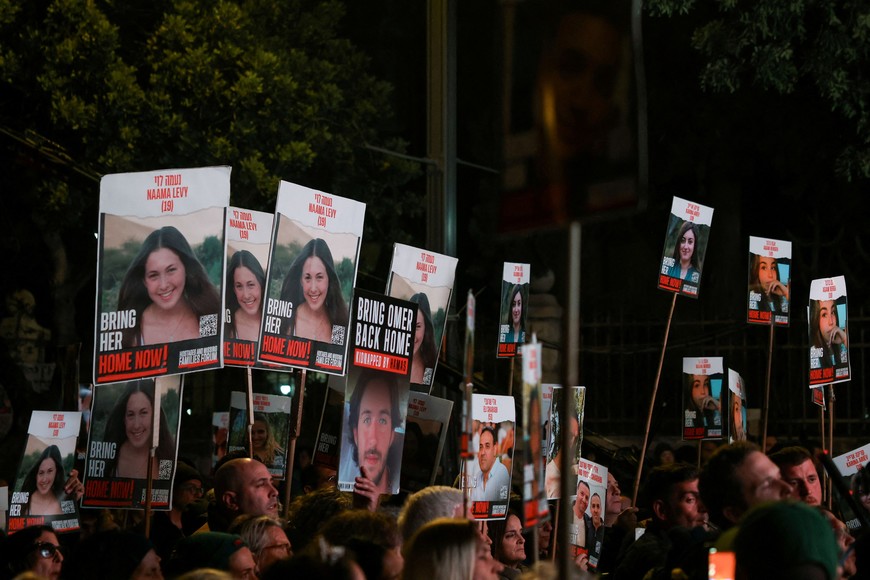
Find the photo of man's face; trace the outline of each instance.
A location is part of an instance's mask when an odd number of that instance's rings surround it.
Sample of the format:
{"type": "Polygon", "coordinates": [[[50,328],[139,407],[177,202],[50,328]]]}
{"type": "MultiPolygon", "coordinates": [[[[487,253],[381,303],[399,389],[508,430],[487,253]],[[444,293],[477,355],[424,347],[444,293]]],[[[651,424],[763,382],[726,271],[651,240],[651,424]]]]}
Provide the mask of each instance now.
{"type": "Polygon", "coordinates": [[[389,385],[381,379],[376,378],[361,386],[364,390],[360,400],[360,406],[357,426],[353,430],[354,441],[357,447],[360,467],[365,469],[366,475],[376,483],[380,484],[386,470],[389,451],[394,439],[394,427],[391,412],[392,404],[389,385]]]}
{"type": "Polygon", "coordinates": [[[691,397],[695,407],[699,410],[704,410],[704,401],[711,396],[710,378],[706,375],[691,375],[691,397]]]}
{"type": "Polygon", "coordinates": [[[479,439],[480,440],[478,458],[480,468],[483,473],[489,473],[492,468],[495,461],[496,453],[496,443],[494,439],[492,431],[487,429],[482,432],[479,439]]]}
{"type": "Polygon", "coordinates": [[[585,512],[588,506],[590,497],[590,490],[588,484],[581,480],[578,484],[576,498],[574,506],[574,512],[577,519],[582,519],[585,512]]]}

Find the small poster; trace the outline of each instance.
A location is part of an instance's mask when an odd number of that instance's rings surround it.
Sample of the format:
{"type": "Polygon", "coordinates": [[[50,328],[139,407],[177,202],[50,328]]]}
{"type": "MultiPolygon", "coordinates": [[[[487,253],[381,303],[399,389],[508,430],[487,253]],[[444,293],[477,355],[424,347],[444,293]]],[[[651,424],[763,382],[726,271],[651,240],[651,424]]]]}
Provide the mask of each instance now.
{"type": "Polygon", "coordinates": [[[212,462],[211,466],[213,472],[218,462],[227,454],[229,425],[229,412],[216,412],[212,414],[212,438],[213,442],[212,453],[212,462]]]}
{"type": "Polygon", "coordinates": [[[730,433],[729,442],[743,441],[747,441],[747,419],[745,383],[739,373],[731,369],[728,369],[729,410],[731,410],[730,417],[730,433]]]}
{"type": "MultiPolygon", "coordinates": [[[[287,444],[289,437],[292,408],[292,398],[287,396],[253,393],[251,441],[254,456],[265,464],[273,478],[284,479],[286,467],[287,444]]],[[[248,431],[247,392],[231,391],[231,398],[229,443],[228,452],[241,451],[248,452],[248,431]]]]}
{"type": "Polygon", "coordinates": [[[861,470],[867,468],[868,462],[870,462],[870,443],[833,458],[833,461],[841,475],[844,477],[849,477],[861,470]]]}
{"type": "Polygon", "coordinates": [[[518,353],[518,346],[526,342],[526,330],[529,298],[530,264],[504,262],[503,269],[499,334],[497,353],[498,358],[514,358],[518,353]]]}
{"type": "Polygon", "coordinates": [[[523,379],[523,434],[524,446],[523,481],[523,524],[525,528],[530,528],[549,518],[549,509],[544,490],[544,462],[542,450],[542,408],[541,385],[541,368],[542,346],[533,338],[531,343],[522,345],[523,379]]]}
{"type": "Polygon", "coordinates": [[[571,480],[569,484],[569,488],[573,487],[576,470],[581,454],[586,387],[580,386],[571,387],[568,392],[572,399],[571,406],[573,413],[564,421],[561,414],[562,406],[563,388],[559,385],[553,385],[552,390],[552,399],[550,407],[550,418],[549,423],[550,429],[547,448],[547,461],[545,471],[545,490],[547,499],[557,499],[561,497],[561,472],[560,467],[562,459],[562,429],[569,429],[571,446],[567,451],[571,458],[570,464],[575,468],[569,476],[571,480]]]}
{"type": "Polygon", "coordinates": [[[788,326],[789,322],[790,271],[791,261],[791,242],[750,236],[749,241],[749,273],[747,322],[755,324],[775,324],[779,326],[788,326]]]}
{"type": "Polygon", "coordinates": [[[674,197],[666,236],[658,282],[658,287],[663,290],[679,293],[694,298],[698,297],[702,270],[709,237],[713,212],[713,208],[674,197]]]}
{"type": "Polygon", "coordinates": [[[151,502],[152,509],[170,510],[171,487],[174,474],[181,412],[183,375],[94,386],[92,419],[84,478],[85,493],[81,503],[83,507],[100,508],[143,509],[146,502],[147,476],[150,461],[153,480],[151,502]],[[157,448],[152,460],[150,454],[152,447],[157,448]]]}
{"type": "Polygon", "coordinates": [[[218,368],[222,365],[222,287],[224,275],[225,216],[230,194],[230,167],[209,167],[106,175],[101,179],[97,269],[94,378],[98,384],[218,368]]]}
{"type": "Polygon", "coordinates": [[[227,213],[227,225],[226,276],[224,286],[224,364],[228,366],[268,366],[256,361],[266,285],[266,273],[270,252],[274,216],[272,214],[229,206],[227,213]]]}
{"type": "Polygon", "coordinates": [[[344,394],[346,383],[346,377],[329,376],[328,381],[328,387],[325,395],[315,448],[312,458],[313,464],[338,472],[341,444],[342,421],[344,412],[344,394]]]}
{"type": "Polygon", "coordinates": [[[258,360],[338,375],[346,373],[347,334],[350,319],[348,306],[355,283],[365,214],[365,204],[282,181],[279,186],[267,278],[268,296],[260,337],[258,360]]]}
{"type": "Polygon", "coordinates": [[[342,491],[352,491],[357,477],[368,477],[382,494],[398,494],[400,487],[401,460],[406,428],[406,419],[410,388],[410,371],[417,314],[417,305],[411,302],[357,289],[353,298],[350,353],[351,363],[347,378],[338,488],[342,491]]]}
{"type": "Polygon", "coordinates": [[[811,388],[811,399],[813,403],[818,406],[823,410],[825,410],[826,406],[824,390],[824,386],[819,386],[811,388]]]}
{"type": "Polygon", "coordinates": [[[607,467],[582,458],[578,464],[578,475],[575,495],[571,497],[574,520],[569,526],[568,542],[571,547],[573,559],[577,561],[578,557],[585,556],[589,568],[593,570],[597,567],[604,539],[604,531],[603,518],[606,507],[605,503],[607,483],[607,467]]]}
{"type": "Polygon", "coordinates": [[[684,415],[683,440],[722,438],[723,434],[722,428],[721,399],[724,376],[723,357],[703,357],[699,358],[683,357],[684,415]]]}
{"type": "Polygon", "coordinates": [[[436,397],[423,393],[411,392],[409,398],[404,446],[402,458],[401,483],[401,490],[412,493],[434,484],[439,470],[440,460],[453,407],[453,401],[436,397]]]}
{"type": "Polygon", "coordinates": [[[847,323],[847,295],[845,279],[842,275],[837,277],[812,280],[810,288],[809,305],[809,327],[810,359],[809,382],[810,386],[837,383],[847,381],[851,379],[847,323]]]}
{"type": "Polygon", "coordinates": [[[511,489],[512,462],[514,457],[516,416],[514,396],[472,394],[472,417],[475,428],[474,438],[477,442],[477,461],[473,464],[468,480],[472,505],[472,517],[480,520],[501,519],[506,518],[511,489]]]}
{"type": "Polygon", "coordinates": [[[452,257],[401,244],[395,244],[386,292],[389,296],[411,301],[418,305],[413,357],[411,365],[411,384],[413,390],[428,393],[431,389],[446,324],[449,305],[452,295],[458,259],[452,257]]]}
{"type": "Polygon", "coordinates": [[[8,530],[10,534],[31,525],[50,525],[56,533],[77,531],[80,527],[78,507],[75,496],[65,494],[65,484],[74,465],[76,454],[76,442],[81,422],[81,412],[33,411],[28,428],[28,437],[22,456],[9,508],[8,530]]]}

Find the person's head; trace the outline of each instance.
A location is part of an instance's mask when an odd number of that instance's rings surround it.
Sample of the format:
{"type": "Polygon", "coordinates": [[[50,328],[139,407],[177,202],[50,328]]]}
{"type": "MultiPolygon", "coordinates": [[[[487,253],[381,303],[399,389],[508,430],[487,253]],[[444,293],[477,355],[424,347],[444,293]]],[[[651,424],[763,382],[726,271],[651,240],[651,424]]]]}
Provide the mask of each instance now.
{"type": "Polygon", "coordinates": [[[771,284],[779,279],[778,274],[777,262],[776,258],[753,254],[750,272],[750,285],[760,288],[765,293],[769,293],[771,284]]]}
{"type": "Polygon", "coordinates": [[[573,509],[575,516],[578,520],[582,520],[589,503],[591,493],[590,492],[590,488],[587,482],[581,479],[582,480],[578,480],[576,491],[576,497],[573,509]]]}
{"type": "Polygon", "coordinates": [[[262,515],[277,517],[278,513],[278,492],[272,484],[271,475],[269,471],[263,463],[254,459],[244,458],[237,458],[224,463],[215,473],[214,489],[216,502],[225,513],[232,518],[243,514],[262,515]]]}
{"type": "Polygon", "coordinates": [[[491,549],[494,558],[508,568],[516,568],[526,559],[525,540],[522,534],[522,523],[517,512],[511,509],[504,520],[489,521],[488,533],[492,542],[491,549]]]}
{"type": "Polygon", "coordinates": [[[29,471],[22,484],[22,491],[43,496],[52,495],[58,498],[63,494],[65,479],[65,474],[59,449],[57,445],[49,445],[42,453],[29,471]]]}
{"type": "Polygon", "coordinates": [[[838,570],[838,579],[846,579],[854,576],[857,572],[856,556],[854,548],[851,548],[855,541],[847,525],[842,521],[830,510],[822,506],[818,506],[817,509],[825,518],[831,527],[839,549],[838,570]]]}
{"type": "Polygon", "coordinates": [[[779,467],[782,478],[792,486],[792,497],[808,504],[816,506],[821,505],[822,497],[822,491],[821,482],[812,456],[806,448],[798,446],[784,448],[770,455],[770,460],[779,467]]]}
{"type": "Polygon", "coordinates": [[[279,446],[276,440],[271,426],[265,414],[263,413],[255,413],[252,428],[251,437],[254,454],[259,456],[265,462],[270,463],[275,452],[279,446]]]}
{"type": "Polygon", "coordinates": [[[204,494],[203,485],[203,479],[200,473],[192,466],[180,460],[176,464],[176,468],[172,498],[172,507],[178,510],[184,510],[187,506],[201,498],[204,494]]]}
{"type": "Polygon", "coordinates": [[[489,426],[484,426],[481,430],[479,440],[478,461],[481,472],[488,475],[490,472],[496,460],[498,453],[498,442],[495,430],[489,426]]]}
{"type": "Polygon", "coordinates": [[[391,449],[395,436],[395,428],[401,424],[398,383],[395,374],[381,371],[366,369],[361,372],[350,398],[349,411],[350,440],[353,460],[365,471],[365,475],[377,484],[381,484],[387,476],[391,449]]]}
{"type": "MultiPolygon", "coordinates": [[[[128,383],[120,398],[116,402],[106,422],[105,440],[118,443],[119,451],[122,443],[126,442],[134,449],[150,448],[152,441],[155,384],[153,379],[143,379],[128,383]]],[[[171,457],[175,452],[174,438],[170,432],[166,416],[161,406],[160,413],[160,433],[157,454],[159,458],[171,457]]],[[[118,450],[115,457],[117,462],[118,450]]]]}
{"type": "Polygon", "coordinates": [[[213,568],[229,572],[234,580],[257,579],[256,566],[251,550],[238,535],[220,532],[200,532],[180,539],[176,544],[169,562],[166,567],[168,576],[175,577],[199,568],[213,568]]]}
{"type": "Polygon", "coordinates": [[[256,565],[256,572],[259,577],[277,561],[287,559],[293,556],[292,547],[279,521],[271,516],[262,515],[258,516],[250,515],[244,515],[236,518],[228,530],[229,533],[238,535],[250,549],[256,565]]]}
{"type": "Polygon", "coordinates": [[[416,320],[413,351],[415,355],[419,354],[422,358],[425,367],[430,368],[434,367],[436,355],[436,350],[434,327],[432,317],[431,308],[428,297],[425,293],[420,292],[413,295],[408,301],[418,304],[417,318],[416,320]]]}
{"type": "Polygon", "coordinates": [[[304,303],[313,311],[325,311],[333,325],[346,326],[348,321],[348,309],[341,291],[341,285],[336,272],[333,256],[326,242],[320,238],[314,238],[305,244],[299,254],[290,266],[282,287],[281,298],[293,302],[294,318],[297,309],[304,303]]]}
{"type": "Polygon", "coordinates": [[[414,533],[406,545],[405,569],[419,573],[425,571],[426,577],[435,580],[452,580],[456,578],[472,578],[476,580],[495,580],[502,566],[493,559],[489,547],[480,536],[475,522],[466,519],[438,518],[426,524],[414,533]]]}
{"type": "Polygon", "coordinates": [[[851,484],[851,489],[854,496],[863,507],[870,513],[870,469],[863,467],[856,472],[852,477],[851,484]]]}
{"type": "Polygon", "coordinates": [[[265,286],[265,272],[257,259],[250,251],[240,250],[233,254],[227,267],[226,288],[231,290],[226,293],[226,309],[233,313],[239,309],[251,316],[261,316],[263,303],[263,290],[265,286]]]}
{"type": "Polygon", "coordinates": [[[699,491],[703,502],[709,513],[710,520],[721,529],[731,528],[749,508],[763,502],[783,499],[791,495],[791,486],[782,479],[779,468],[751,442],[736,442],[731,444],[721,446],[712,456],[702,470],[699,481],[699,491]]]}
{"type": "Polygon", "coordinates": [[[623,508],[621,490],[618,482],[612,471],[608,470],[605,507],[605,515],[615,517],[621,513],[623,508]]]}
{"type": "Polygon", "coordinates": [[[160,565],[161,560],[154,550],[150,540],[143,535],[125,530],[115,529],[95,533],[82,541],[75,549],[63,566],[64,577],[74,580],[84,580],[94,578],[123,578],[139,580],[163,578],[160,565]]]}
{"type": "Polygon", "coordinates": [[[285,530],[297,554],[305,548],[317,534],[324,523],[330,519],[333,515],[352,508],[352,501],[349,494],[340,492],[336,487],[331,486],[314,490],[310,492],[295,498],[289,507],[288,524],[285,530]]]}
{"type": "Polygon", "coordinates": [[[463,516],[463,497],[461,491],[451,487],[439,485],[424,488],[410,495],[405,502],[398,517],[398,524],[403,538],[407,542],[415,532],[425,524],[436,519],[445,517],[450,518],[463,516]]]}
{"type": "Polygon", "coordinates": [[[742,398],[736,395],[732,395],[732,431],[735,438],[745,438],[745,434],[743,420],[743,403],[742,398]]]}
{"type": "Polygon", "coordinates": [[[600,526],[602,522],[601,516],[602,514],[601,498],[598,493],[594,493],[590,499],[590,513],[593,523],[596,528],[600,526]]]}
{"type": "Polygon", "coordinates": [[[55,580],[60,577],[62,565],[64,558],[56,535],[50,526],[38,525],[26,527],[5,538],[0,546],[0,564],[3,568],[3,577],[12,578],[21,573],[29,571],[36,574],[40,577],[55,580]]]}
{"type": "Polygon", "coordinates": [[[514,284],[511,288],[509,295],[508,323],[511,327],[521,329],[526,309],[526,298],[524,290],[524,285],[518,284],[514,284]]]}
{"type": "Polygon", "coordinates": [[[697,411],[703,411],[705,407],[705,403],[711,396],[711,384],[709,375],[690,374],[689,377],[691,389],[691,399],[697,411]]]}
{"type": "Polygon", "coordinates": [[[403,570],[404,560],[401,552],[402,540],[395,518],[382,512],[373,512],[366,510],[347,510],[333,516],[320,528],[320,533],[330,545],[352,548],[359,542],[367,542],[377,547],[380,558],[371,568],[380,570],[381,578],[386,579],[398,578],[403,570]]]}
{"type": "Polygon", "coordinates": [[[302,488],[304,493],[309,493],[317,489],[335,487],[337,474],[336,470],[324,466],[311,463],[302,470],[301,477],[302,488]]]}
{"type": "Polygon", "coordinates": [[[682,462],[655,467],[650,473],[644,488],[647,500],[652,509],[654,519],[666,530],[678,526],[689,528],[705,525],[707,518],[707,512],[700,500],[698,488],[699,472],[694,466],[682,462]]]}
{"type": "Polygon", "coordinates": [[[699,227],[693,222],[685,221],[681,227],[677,236],[673,256],[676,264],[680,264],[689,265],[696,269],[699,269],[696,247],[699,236],[699,227]]]}
{"type": "Polygon", "coordinates": [[[569,448],[568,452],[572,458],[575,456],[580,434],[580,427],[578,419],[576,415],[572,413],[568,416],[567,421],[563,421],[561,416],[554,408],[554,420],[552,425],[551,448],[549,455],[551,459],[555,458],[561,451],[561,429],[566,425],[563,423],[567,422],[567,427],[569,430],[569,448]]]}
{"type": "Polygon", "coordinates": [[[832,333],[838,326],[838,321],[836,301],[832,300],[810,300],[810,326],[813,339],[813,346],[820,347],[830,347],[832,340],[832,333]]]}

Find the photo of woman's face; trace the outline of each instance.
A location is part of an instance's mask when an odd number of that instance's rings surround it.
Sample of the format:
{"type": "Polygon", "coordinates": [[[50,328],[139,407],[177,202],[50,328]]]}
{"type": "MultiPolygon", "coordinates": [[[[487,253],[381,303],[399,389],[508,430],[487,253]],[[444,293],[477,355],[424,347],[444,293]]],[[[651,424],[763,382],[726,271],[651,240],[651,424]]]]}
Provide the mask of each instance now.
{"type": "Polygon", "coordinates": [[[691,229],[686,231],[679,241],[680,261],[685,263],[690,261],[694,252],[695,244],[695,234],[691,229]]]}
{"type": "Polygon", "coordinates": [[[764,292],[768,294],[770,285],[774,282],[778,280],[777,265],[775,258],[765,257],[759,257],[758,262],[758,280],[764,292]]]}
{"type": "Polygon", "coordinates": [[[261,286],[257,278],[251,270],[244,266],[238,266],[233,273],[234,288],[235,296],[242,310],[249,315],[256,315],[260,313],[262,292],[261,286]]]}
{"type": "Polygon", "coordinates": [[[818,305],[819,307],[819,331],[825,341],[831,343],[831,335],[833,331],[837,326],[837,318],[835,301],[827,300],[821,300],[818,305]]]}
{"type": "Polygon", "coordinates": [[[415,330],[414,345],[414,354],[418,353],[423,341],[425,334],[425,316],[422,311],[418,309],[417,313],[417,317],[415,330]]]}
{"type": "Polygon", "coordinates": [[[135,447],[150,446],[151,440],[152,418],[152,406],[151,402],[147,396],[140,392],[134,392],[129,398],[127,402],[125,417],[125,430],[128,441],[135,447]]]}
{"type": "Polygon", "coordinates": [[[268,439],[268,429],[266,424],[260,420],[256,420],[252,427],[252,442],[254,449],[263,449],[268,439]]]}
{"type": "Polygon", "coordinates": [[[305,300],[310,309],[315,310],[322,308],[326,300],[327,293],[329,288],[329,280],[326,268],[323,262],[319,257],[312,256],[305,260],[302,270],[302,276],[301,283],[305,300]]]}
{"type": "Polygon", "coordinates": [[[521,322],[523,304],[522,303],[522,292],[517,292],[514,296],[512,300],[511,306],[512,322],[514,326],[520,326],[521,322]]]}
{"type": "Polygon", "coordinates": [[[176,253],[167,248],[161,248],[152,252],[148,257],[145,264],[145,274],[144,283],[149,297],[156,306],[163,309],[172,309],[182,299],[185,287],[186,270],[181,260],[176,253]]]}
{"type": "Polygon", "coordinates": [[[692,375],[692,380],[691,397],[695,405],[699,409],[703,409],[705,399],[710,397],[710,380],[709,376],[703,375],[692,375]]]}
{"type": "Polygon", "coordinates": [[[37,490],[39,494],[44,495],[51,493],[57,471],[55,462],[52,458],[48,457],[40,463],[37,473],[37,490]]]}

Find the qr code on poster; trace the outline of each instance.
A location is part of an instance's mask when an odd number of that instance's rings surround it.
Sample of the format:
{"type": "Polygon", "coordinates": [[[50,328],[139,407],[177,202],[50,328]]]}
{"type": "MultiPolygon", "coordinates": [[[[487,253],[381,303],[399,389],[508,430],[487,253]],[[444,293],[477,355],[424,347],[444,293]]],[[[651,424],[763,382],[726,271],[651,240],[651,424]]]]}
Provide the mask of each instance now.
{"type": "Polygon", "coordinates": [[[217,333],[217,324],[218,318],[217,314],[208,314],[200,317],[200,337],[215,336],[217,333]]]}
{"type": "Polygon", "coordinates": [[[172,470],[173,462],[170,460],[160,460],[159,463],[158,474],[157,479],[163,480],[167,480],[171,479],[172,475],[172,470]]]}
{"type": "Polygon", "coordinates": [[[332,330],[331,343],[336,345],[343,346],[344,344],[346,327],[338,325],[333,325],[332,330]]]}

